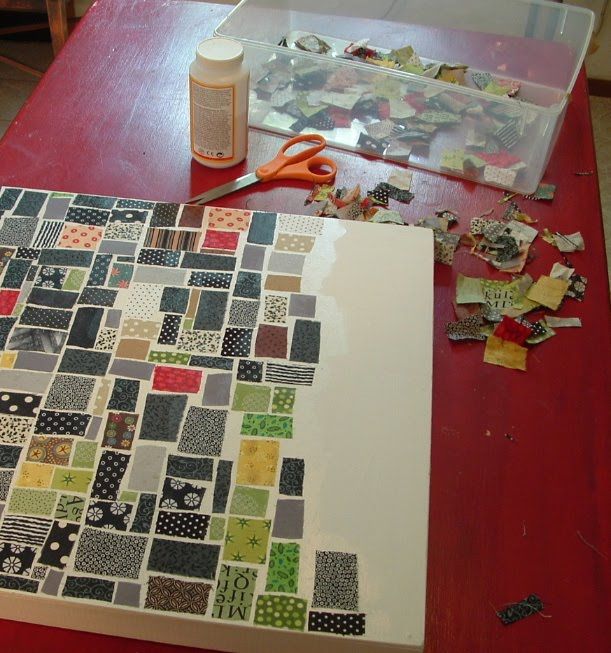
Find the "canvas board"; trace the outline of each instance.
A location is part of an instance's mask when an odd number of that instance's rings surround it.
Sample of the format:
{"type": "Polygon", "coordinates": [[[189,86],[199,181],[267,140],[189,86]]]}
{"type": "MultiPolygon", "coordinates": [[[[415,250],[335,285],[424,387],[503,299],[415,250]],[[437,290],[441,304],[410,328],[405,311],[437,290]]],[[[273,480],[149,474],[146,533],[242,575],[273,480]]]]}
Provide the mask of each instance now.
{"type": "Polygon", "coordinates": [[[228,651],[267,651],[289,645],[292,651],[411,651],[423,648],[426,587],[432,365],[433,245],[430,230],[272,213],[11,188],[0,189],[0,608],[3,617],[92,631],[228,651]]]}

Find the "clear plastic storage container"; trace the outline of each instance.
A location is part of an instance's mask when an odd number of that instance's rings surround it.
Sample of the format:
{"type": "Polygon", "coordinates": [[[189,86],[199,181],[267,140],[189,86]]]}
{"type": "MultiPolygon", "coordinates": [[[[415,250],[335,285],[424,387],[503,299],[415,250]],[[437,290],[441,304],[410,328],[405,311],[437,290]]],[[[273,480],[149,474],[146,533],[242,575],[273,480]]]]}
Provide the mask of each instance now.
{"type": "Polygon", "coordinates": [[[244,45],[246,63],[251,69],[250,125],[283,134],[321,132],[332,145],[470,179],[521,193],[533,193],[544,173],[592,33],[594,14],[589,10],[541,0],[375,0],[242,0],[214,32],[238,40],[244,45]]]}

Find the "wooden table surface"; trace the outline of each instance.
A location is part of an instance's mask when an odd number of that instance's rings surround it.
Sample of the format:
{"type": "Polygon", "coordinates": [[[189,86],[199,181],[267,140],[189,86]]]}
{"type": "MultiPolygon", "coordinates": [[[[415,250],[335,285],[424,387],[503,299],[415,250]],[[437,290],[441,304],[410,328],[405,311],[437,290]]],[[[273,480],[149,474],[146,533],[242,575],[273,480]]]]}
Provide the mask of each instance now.
{"type": "MultiPolygon", "coordinates": [[[[452,304],[457,273],[506,279],[462,248],[452,268],[438,264],[435,272],[434,391],[426,644],[427,653],[601,652],[609,649],[609,527],[610,339],[609,296],[597,176],[577,176],[574,172],[596,170],[585,76],[580,74],[562,130],[544,180],[558,185],[554,202],[520,201],[522,208],[539,221],[537,225],[566,233],[581,230],[587,251],[568,256],[578,271],[589,279],[584,303],[568,302],[559,313],[582,317],[582,329],[565,329],[530,352],[527,373],[483,364],[483,343],[450,343],[444,334],[444,324],[454,319],[452,304]],[[495,615],[495,609],[536,592],[545,602],[544,612],[505,628],[495,615]]],[[[213,172],[192,161],[189,153],[187,71],[197,43],[211,33],[230,7],[190,2],[98,0],[83,20],[0,143],[0,184],[178,202],[237,176],[270,158],[284,139],[251,130],[248,162],[233,169],[213,172]]],[[[13,653],[83,651],[168,652],[188,649],[0,620],[1,649],[13,653]]],[[[467,231],[468,219],[493,207],[498,217],[500,191],[432,173],[414,171],[414,201],[402,210],[410,222],[442,208],[451,208],[464,217],[459,230],[467,231]]],[[[238,192],[217,202],[223,206],[302,213],[309,184],[296,182],[287,186],[274,182],[254,190],[238,192]]],[[[345,152],[331,151],[340,168],[336,184],[349,187],[359,182],[366,191],[387,178],[395,165],[345,152]]],[[[535,278],[548,272],[560,253],[539,238],[535,243],[537,257],[526,269],[535,278]]]]}

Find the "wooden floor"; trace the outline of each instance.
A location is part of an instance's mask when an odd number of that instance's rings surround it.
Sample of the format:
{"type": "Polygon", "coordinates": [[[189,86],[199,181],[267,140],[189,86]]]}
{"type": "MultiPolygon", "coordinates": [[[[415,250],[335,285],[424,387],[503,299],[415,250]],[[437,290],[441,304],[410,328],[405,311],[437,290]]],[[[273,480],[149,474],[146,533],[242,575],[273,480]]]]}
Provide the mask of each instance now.
{"type": "MultiPolygon", "coordinates": [[[[611,98],[594,97],[590,98],[597,157],[598,169],[606,237],[606,246],[609,277],[611,284],[611,133],[608,128],[611,123],[611,98]]],[[[36,86],[37,79],[12,67],[0,63],[0,138],[36,86]]],[[[46,70],[52,60],[52,51],[50,43],[18,43],[0,40],[0,54],[11,57],[42,71],[46,70]]]]}

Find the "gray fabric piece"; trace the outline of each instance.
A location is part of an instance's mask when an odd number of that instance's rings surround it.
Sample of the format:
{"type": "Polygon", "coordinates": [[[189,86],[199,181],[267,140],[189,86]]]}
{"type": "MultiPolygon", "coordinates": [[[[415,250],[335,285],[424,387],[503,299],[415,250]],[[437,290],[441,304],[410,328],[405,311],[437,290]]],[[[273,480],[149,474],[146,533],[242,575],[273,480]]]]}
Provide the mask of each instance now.
{"type": "Polygon", "coordinates": [[[251,270],[262,271],[263,267],[266,249],[264,246],[253,245],[247,243],[244,247],[241,263],[241,268],[251,270]]]}
{"type": "Polygon", "coordinates": [[[300,254],[295,254],[283,252],[272,252],[268,266],[268,272],[274,272],[301,275],[302,273],[305,260],[305,256],[300,254]]]}
{"type": "Polygon", "coordinates": [[[141,586],[139,584],[119,581],[117,584],[114,600],[114,604],[132,607],[139,607],[141,586]]]}
{"type": "Polygon", "coordinates": [[[13,368],[23,370],[29,370],[45,372],[51,372],[55,369],[59,356],[55,354],[44,353],[40,352],[20,351],[17,356],[17,360],[13,368]]]}
{"type": "Polygon", "coordinates": [[[135,361],[120,359],[115,359],[112,364],[109,373],[116,376],[130,378],[134,379],[149,380],[153,374],[154,364],[139,361],[135,361]]]}
{"type": "Polygon", "coordinates": [[[33,393],[42,394],[46,391],[52,379],[52,375],[47,373],[36,373],[7,369],[2,370],[2,388],[8,390],[24,391],[33,393]]]}
{"type": "Polygon", "coordinates": [[[315,317],[316,309],[316,296],[312,295],[292,294],[290,298],[289,307],[289,315],[300,317],[315,317]]]}
{"type": "Polygon", "coordinates": [[[161,478],[165,463],[165,457],[166,453],[165,448],[152,445],[141,445],[136,447],[132,463],[132,467],[129,479],[128,486],[130,490],[145,492],[156,492],[160,484],[161,478]]]}
{"type": "Polygon", "coordinates": [[[85,435],[85,439],[93,441],[97,439],[97,436],[102,423],[102,418],[98,416],[93,416],[90,422],[85,435]]]}
{"type": "Polygon", "coordinates": [[[232,374],[208,374],[203,395],[202,406],[225,406],[229,405],[230,399],[230,394],[232,378],[232,374]]]}
{"type": "Polygon", "coordinates": [[[276,506],[276,511],[272,533],[273,537],[288,539],[300,539],[303,535],[304,511],[304,500],[278,499],[276,506]]]}
{"type": "Polygon", "coordinates": [[[103,239],[99,246],[98,253],[105,254],[112,254],[132,256],[135,255],[138,243],[134,242],[129,242],[109,240],[103,239]]]}
{"type": "Polygon", "coordinates": [[[59,592],[59,588],[62,581],[64,575],[63,572],[58,571],[54,569],[50,569],[40,591],[44,594],[52,596],[57,596],[59,592]]]}
{"type": "Polygon", "coordinates": [[[133,279],[134,282],[163,284],[164,285],[181,286],[185,285],[185,281],[188,271],[183,269],[164,268],[143,266],[136,266],[136,270],[133,279]]]}
{"type": "Polygon", "coordinates": [[[50,197],[44,211],[44,218],[60,220],[64,218],[71,200],[69,197],[63,198],[56,198],[50,197]]]}
{"type": "Polygon", "coordinates": [[[106,316],[105,326],[109,328],[119,328],[122,314],[122,311],[117,309],[108,309],[106,316]]]}

